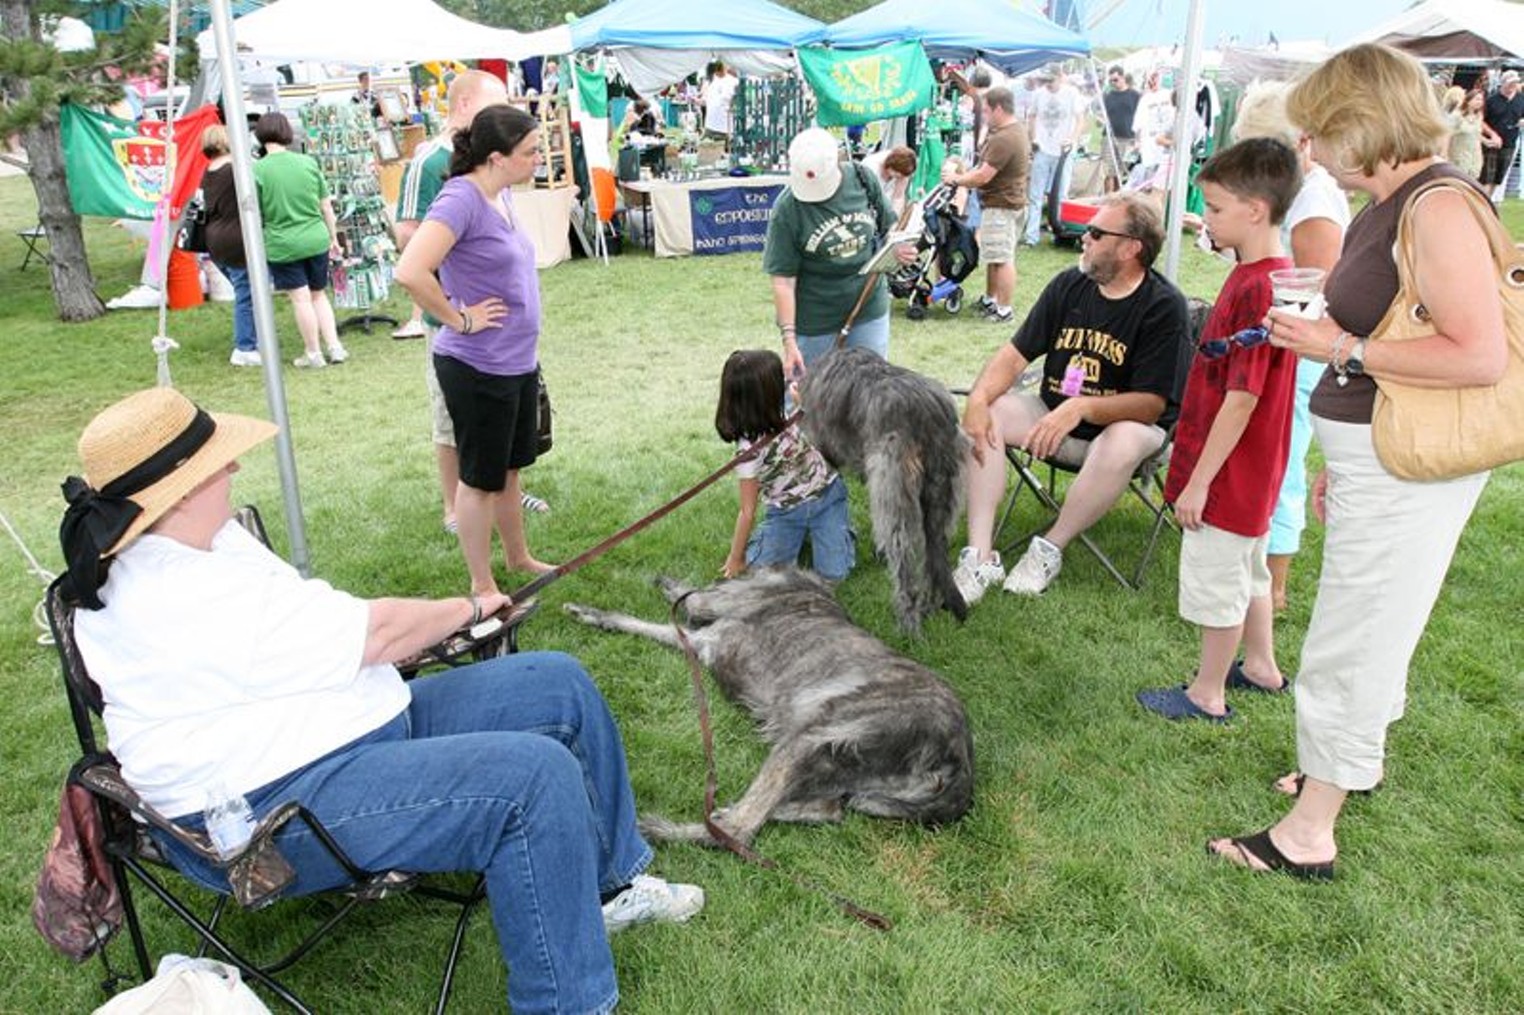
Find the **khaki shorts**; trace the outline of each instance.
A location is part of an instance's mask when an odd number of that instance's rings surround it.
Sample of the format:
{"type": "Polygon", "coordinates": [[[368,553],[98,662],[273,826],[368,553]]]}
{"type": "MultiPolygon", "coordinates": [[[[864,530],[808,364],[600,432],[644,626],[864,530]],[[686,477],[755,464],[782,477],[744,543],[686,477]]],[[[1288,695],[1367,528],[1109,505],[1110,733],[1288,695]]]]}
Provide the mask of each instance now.
{"type": "Polygon", "coordinates": [[[1268,532],[1253,539],[1207,525],[1200,529],[1183,531],[1179,571],[1179,612],[1183,619],[1207,628],[1229,628],[1243,624],[1251,598],[1270,595],[1271,579],[1266,560],[1268,532]]]}
{"type": "Polygon", "coordinates": [[[454,448],[456,443],[453,421],[447,408],[444,396],[437,377],[432,349],[437,329],[429,331],[426,342],[425,374],[430,400],[432,438],[435,445],[454,448]]]}
{"type": "Polygon", "coordinates": [[[1003,208],[993,208],[984,206],[978,234],[980,261],[985,264],[1001,264],[1013,262],[1021,226],[1024,219],[1024,211],[1003,208]]]}

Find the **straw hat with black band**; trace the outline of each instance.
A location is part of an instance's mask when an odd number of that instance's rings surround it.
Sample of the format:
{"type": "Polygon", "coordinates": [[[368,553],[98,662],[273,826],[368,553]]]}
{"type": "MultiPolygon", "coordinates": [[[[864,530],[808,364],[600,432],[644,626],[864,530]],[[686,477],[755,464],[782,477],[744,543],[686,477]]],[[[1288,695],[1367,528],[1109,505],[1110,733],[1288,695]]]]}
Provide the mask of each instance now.
{"type": "Polygon", "coordinates": [[[102,563],[121,551],[195,489],[247,451],[274,436],[278,429],[271,422],[233,414],[209,414],[174,389],[162,387],[137,392],[104,409],[86,426],[77,446],[85,477],[70,476],[62,486],[68,505],[59,531],[68,570],[70,590],[82,608],[102,609],[98,591],[106,573],[102,563]]]}

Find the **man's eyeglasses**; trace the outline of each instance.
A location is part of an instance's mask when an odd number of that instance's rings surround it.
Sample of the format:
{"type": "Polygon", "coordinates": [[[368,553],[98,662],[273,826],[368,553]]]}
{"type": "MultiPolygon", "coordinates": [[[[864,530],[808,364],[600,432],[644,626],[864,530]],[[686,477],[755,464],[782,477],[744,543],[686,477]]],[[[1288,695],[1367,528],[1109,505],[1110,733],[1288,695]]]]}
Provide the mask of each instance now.
{"type": "Polygon", "coordinates": [[[1228,337],[1201,341],[1199,348],[1200,355],[1210,360],[1220,358],[1226,355],[1234,344],[1243,349],[1250,349],[1262,344],[1269,338],[1269,332],[1264,326],[1256,325],[1240,331],[1228,337]]]}
{"type": "Polygon", "coordinates": [[[1137,237],[1128,233],[1108,230],[1094,225],[1090,225],[1085,227],[1085,232],[1091,240],[1099,241],[1106,237],[1115,237],[1129,239],[1137,239],[1137,237]]]}

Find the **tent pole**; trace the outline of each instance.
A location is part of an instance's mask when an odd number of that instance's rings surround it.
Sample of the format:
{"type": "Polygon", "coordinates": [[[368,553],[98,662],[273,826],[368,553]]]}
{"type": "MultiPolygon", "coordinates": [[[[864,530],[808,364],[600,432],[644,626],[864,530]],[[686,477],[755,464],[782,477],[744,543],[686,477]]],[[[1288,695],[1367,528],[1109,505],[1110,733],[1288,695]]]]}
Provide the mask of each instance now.
{"type": "Polygon", "coordinates": [[[275,451],[282,490],[292,563],[304,577],[310,577],[312,570],[302,511],[273,312],[272,293],[252,164],[246,116],[228,0],[211,0],[210,4],[221,79],[224,109],[252,298],[258,346],[261,356],[270,418],[279,428],[275,438],[275,451]]]}
{"type": "Polygon", "coordinates": [[[1195,101],[1191,89],[1199,73],[1204,28],[1205,0],[1191,0],[1186,39],[1185,57],[1181,81],[1176,83],[1178,102],[1174,127],[1175,147],[1166,225],[1166,256],[1164,273],[1172,282],[1178,279],[1182,228],[1191,161],[1191,140],[1194,134],[1192,119],[1195,115],[1195,101]]]}

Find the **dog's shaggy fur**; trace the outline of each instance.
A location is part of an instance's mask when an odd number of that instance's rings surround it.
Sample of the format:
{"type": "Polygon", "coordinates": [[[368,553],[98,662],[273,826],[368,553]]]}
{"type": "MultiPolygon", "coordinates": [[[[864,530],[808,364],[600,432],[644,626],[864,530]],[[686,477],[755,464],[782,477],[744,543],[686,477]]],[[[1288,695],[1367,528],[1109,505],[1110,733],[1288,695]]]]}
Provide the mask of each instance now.
{"type": "MultiPolygon", "coordinates": [[[[942,825],[960,818],[972,804],[974,777],[972,740],[964,707],[952,689],[932,671],[896,653],[850,621],[825,582],[813,573],[789,568],[756,572],[694,592],[666,578],[660,582],[670,602],[682,599],[687,636],[721,688],[756,717],[772,751],[742,799],[714,815],[721,828],[747,843],[767,820],[813,822],[838,821],[845,807],[875,816],[942,825]]],[[[570,603],[565,608],[583,622],[603,629],[642,635],[674,647],[680,645],[673,626],[570,603]]],[[[703,824],[680,824],[647,816],[640,826],[652,839],[712,842],[703,824]]]]}
{"type": "Polygon", "coordinates": [[[867,484],[875,543],[887,563],[894,586],[894,610],[901,627],[913,633],[937,607],[945,607],[962,621],[968,609],[953,581],[948,539],[962,508],[971,442],[962,430],[951,394],[934,380],[886,362],[867,350],[844,348],[825,354],[809,371],[799,386],[805,433],[833,465],[861,476],[867,484]]]}

